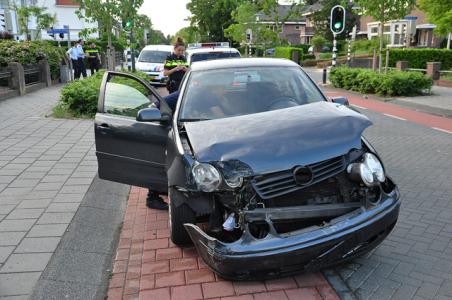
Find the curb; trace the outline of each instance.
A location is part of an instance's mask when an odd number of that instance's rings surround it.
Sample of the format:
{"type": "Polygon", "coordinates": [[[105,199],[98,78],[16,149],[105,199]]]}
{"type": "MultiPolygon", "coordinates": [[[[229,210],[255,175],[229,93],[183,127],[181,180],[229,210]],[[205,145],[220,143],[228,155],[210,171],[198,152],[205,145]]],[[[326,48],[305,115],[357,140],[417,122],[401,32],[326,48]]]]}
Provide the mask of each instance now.
{"type": "Polygon", "coordinates": [[[402,99],[381,97],[374,95],[362,94],[358,92],[337,88],[334,87],[330,84],[321,84],[322,89],[326,92],[330,92],[347,93],[355,96],[377,101],[394,104],[403,107],[411,109],[415,111],[421,112],[441,117],[452,119],[452,110],[414,103],[410,103],[402,99]]]}
{"type": "Polygon", "coordinates": [[[105,299],[112,267],[112,263],[118,242],[130,186],[101,180],[96,175],[82,201],[79,208],[50,261],[34,288],[30,299],[105,299]]]}
{"type": "Polygon", "coordinates": [[[355,300],[359,299],[355,295],[352,290],[342,278],[335,270],[331,269],[326,269],[328,270],[323,270],[322,272],[326,279],[342,300],[355,300]]]}

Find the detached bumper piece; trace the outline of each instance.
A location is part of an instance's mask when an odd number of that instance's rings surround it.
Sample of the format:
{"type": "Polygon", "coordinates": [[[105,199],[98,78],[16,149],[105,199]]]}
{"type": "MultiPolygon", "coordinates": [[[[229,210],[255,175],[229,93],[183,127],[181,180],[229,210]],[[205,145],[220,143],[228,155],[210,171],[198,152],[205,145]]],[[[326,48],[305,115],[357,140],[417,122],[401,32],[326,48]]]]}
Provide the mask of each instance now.
{"type": "Polygon", "coordinates": [[[256,209],[245,214],[245,225],[252,221],[265,219],[269,225],[269,232],[265,238],[258,239],[253,236],[247,225],[240,239],[232,243],[225,243],[208,235],[197,226],[193,224],[184,224],[198,252],[208,266],[225,279],[246,280],[266,279],[275,277],[286,276],[306,271],[313,271],[340,263],[365,253],[376,247],[390,232],[397,221],[400,206],[398,190],[396,189],[389,194],[382,197],[379,205],[367,210],[354,204],[338,207],[325,205],[322,210],[318,206],[307,209],[302,207],[263,209],[256,209]],[[272,219],[316,218],[320,216],[337,217],[324,226],[316,226],[282,234],[278,234],[272,224],[272,219]]]}

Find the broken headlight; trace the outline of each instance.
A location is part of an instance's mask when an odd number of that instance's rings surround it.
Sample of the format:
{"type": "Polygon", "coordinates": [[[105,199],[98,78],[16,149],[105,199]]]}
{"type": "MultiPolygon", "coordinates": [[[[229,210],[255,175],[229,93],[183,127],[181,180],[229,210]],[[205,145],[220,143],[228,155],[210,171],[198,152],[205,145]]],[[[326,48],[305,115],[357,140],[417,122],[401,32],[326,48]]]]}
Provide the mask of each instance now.
{"type": "Polygon", "coordinates": [[[209,164],[205,163],[198,163],[193,166],[192,171],[193,176],[200,190],[207,192],[212,192],[218,189],[221,183],[222,179],[219,171],[213,166],[209,164]]]}
{"type": "Polygon", "coordinates": [[[374,186],[378,184],[378,182],[385,182],[385,176],[383,167],[381,163],[375,155],[370,153],[365,153],[363,157],[363,161],[359,163],[352,163],[347,167],[347,171],[350,175],[351,179],[355,181],[364,183],[367,186],[374,186]]]}

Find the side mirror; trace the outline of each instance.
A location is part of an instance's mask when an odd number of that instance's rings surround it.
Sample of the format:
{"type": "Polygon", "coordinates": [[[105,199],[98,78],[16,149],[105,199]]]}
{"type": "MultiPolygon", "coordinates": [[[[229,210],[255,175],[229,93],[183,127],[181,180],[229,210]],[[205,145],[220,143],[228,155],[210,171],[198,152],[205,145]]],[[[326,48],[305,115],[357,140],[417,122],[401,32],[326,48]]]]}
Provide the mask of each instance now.
{"type": "Polygon", "coordinates": [[[161,115],[161,114],[159,109],[155,108],[146,108],[140,110],[137,115],[136,120],[142,122],[157,122],[168,123],[170,122],[170,118],[167,114],[161,115]]]}
{"type": "Polygon", "coordinates": [[[347,98],[343,96],[340,96],[336,97],[332,97],[330,98],[333,103],[341,104],[342,105],[349,106],[349,102],[347,98]]]}

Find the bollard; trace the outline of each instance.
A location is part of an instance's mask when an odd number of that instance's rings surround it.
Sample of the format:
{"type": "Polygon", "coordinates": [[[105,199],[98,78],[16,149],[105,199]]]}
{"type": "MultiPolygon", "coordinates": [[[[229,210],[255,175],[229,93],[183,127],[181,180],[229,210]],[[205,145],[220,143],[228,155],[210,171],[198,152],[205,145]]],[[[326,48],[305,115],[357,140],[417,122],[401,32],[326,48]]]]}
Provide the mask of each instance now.
{"type": "Polygon", "coordinates": [[[323,69],[322,83],[325,84],[326,84],[327,76],[327,70],[325,66],[323,69]]]}

